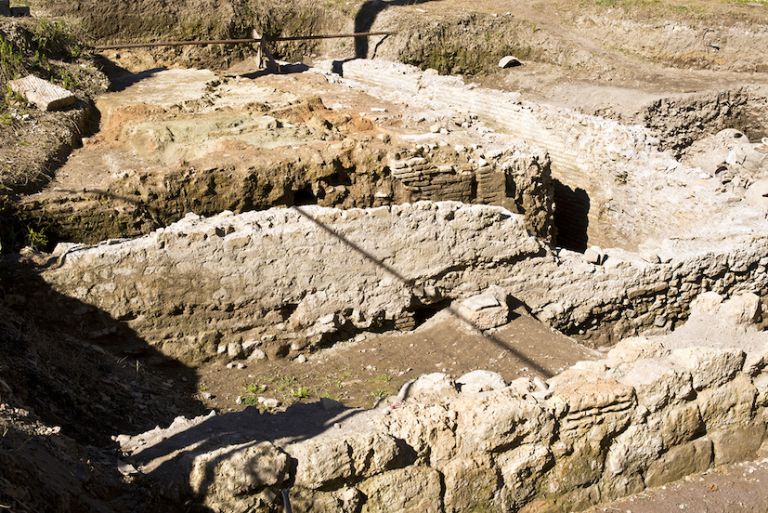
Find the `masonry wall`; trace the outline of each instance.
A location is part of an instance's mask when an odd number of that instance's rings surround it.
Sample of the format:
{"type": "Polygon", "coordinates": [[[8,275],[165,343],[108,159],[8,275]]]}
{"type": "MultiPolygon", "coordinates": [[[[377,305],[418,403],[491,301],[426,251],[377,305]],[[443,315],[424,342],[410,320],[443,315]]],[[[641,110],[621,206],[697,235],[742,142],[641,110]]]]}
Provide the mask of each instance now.
{"type": "Polygon", "coordinates": [[[525,218],[499,207],[427,202],[364,210],[343,210],[309,207],[253,212],[237,216],[226,213],[206,220],[193,215],[170,227],[131,241],[113,241],[92,247],[61,246],[54,257],[60,261],[43,272],[43,278],[58,291],[92,305],[123,321],[167,355],[189,361],[212,358],[234,344],[233,354],[241,354],[239,347],[260,348],[272,357],[292,355],[353,337],[357,332],[415,328],[415,314],[436,304],[468,297],[492,285],[500,285],[531,308],[534,314],[555,328],[589,341],[593,345],[604,345],[646,329],[669,329],[687,317],[689,303],[700,293],[711,289],[726,295],[748,290],[764,295],[768,292],[768,236],[750,235],[741,240],[707,244],[706,251],[682,245],[645,258],[621,251],[609,252],[604,265],[589,264],[581,254],[564,251],[554,252],[527,231],[525,218]]]}
{"type": "MultiPolygon", "coordinates": [[[[580,363],[546,382],[524,378],[507,385],[491,372],[475,372],[454,381],[441,373],[421,377],[375,411],[337,411],[333,426],[299,442],[278,432],[250,443],[227,444],[226,433],[217,438],[220,448],[182,457],[175,467],[184,492],[218,511],[267,511],[274,500],[273,490],[288,488],[296,511],[357,513],[362,512],[464,513],[470,511],[572,512],[717,466],[768,454],[765,429],[768,422],[768,337],[748,327],[756,313],[758,297],[752,295],[719,305],[711,300],[695,323],[718,330],[710,343],[684,336],[627,339],[601,360],[580,363]]],[[[167,431],[159,429],[136,437],[121,437],[124,452],[140,454],[149,445],[212,420],[208,417],[178,422],[167,431]]]]}

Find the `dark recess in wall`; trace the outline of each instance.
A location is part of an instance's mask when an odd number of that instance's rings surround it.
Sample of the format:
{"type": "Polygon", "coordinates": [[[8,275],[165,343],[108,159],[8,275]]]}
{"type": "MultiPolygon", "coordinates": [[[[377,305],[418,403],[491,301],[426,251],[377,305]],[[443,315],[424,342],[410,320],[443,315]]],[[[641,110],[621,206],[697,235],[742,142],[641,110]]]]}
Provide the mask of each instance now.
{"type": "Polygon", "coordinates": [[[556,245],[573,251],[584,252],[588,246],[588,235],[590,203],[590,198],[585,190],[578,188],[572,188],[560,182],[555,179],[555,226],[557,230],[556,245]]]}

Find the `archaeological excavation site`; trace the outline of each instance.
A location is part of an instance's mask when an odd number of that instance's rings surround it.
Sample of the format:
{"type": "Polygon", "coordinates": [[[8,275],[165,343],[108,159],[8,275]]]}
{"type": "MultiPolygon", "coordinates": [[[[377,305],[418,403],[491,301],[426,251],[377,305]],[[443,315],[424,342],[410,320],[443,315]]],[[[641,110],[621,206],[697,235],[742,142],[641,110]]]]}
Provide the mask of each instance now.
{"type": "Polygon", "coordinates": [[[764,0],[338,0],[279,2],[275,0],[0,0],[0,512],[23,513],[669,513],[768,513],[768,2],[764,0]]]}

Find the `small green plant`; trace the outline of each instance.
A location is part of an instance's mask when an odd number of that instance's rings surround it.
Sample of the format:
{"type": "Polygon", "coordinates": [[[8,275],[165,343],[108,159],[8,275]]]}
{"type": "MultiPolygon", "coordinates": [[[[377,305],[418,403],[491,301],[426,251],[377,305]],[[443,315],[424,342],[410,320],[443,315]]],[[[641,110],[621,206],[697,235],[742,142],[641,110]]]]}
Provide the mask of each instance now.
{"type": "Polygon", "coordinates": [[[57,21],[52,22],[46,19],[40,19],[33,31],[33,40],[37,48],[35,52],[35,60],[42,65],[46,67],[43,63],[47,63],[49,57],[61,59],[77,59],[82,55],[83,49],[77,40],[63,22],[57,21]]]}
{"type": "Polygon", "coordinates": [[[291,396],[295,399],[299,400],[304,399],[311,397],[311,394],[308,388],[304,386],[299,386],[292,389],[291,392],[291,396]]]}
{"type": "Polygon", "coordinates": [[[246,393],[254,395],[258,394],[263,393],[267,390],[267,386],[262,384],[251,383],[244,386],[246,393]]]}
{"type": "Polygon", "coordinates": [[[378,375],[373,378],[373,381],[376,382],[384,384],[388,384],[392,381],[393,377],[392,375],[387,373],[383,373],[378,375]]]}
{"type": "Polygon", "coordinates": [[[248,395],[243,397],[242,398],[242,404],[246,406],[254,407],[258,407],[259,405],[258,397],[254,395],[248,395]]]}
{"type": "Polygon", "coordinates": [[[26,72],[24,65],[22,54],[17,50],[11,42],[6,39],[0,34],[0,79],[11,80],[18,78],[26,72]]]}
{"type": "Polygon", "coordinates": [[[369,395],[372,401],[372,405],[375,406],[382,400],[388,396],[389,394],[387,390],[382,388],[380,388],[371,392],[369,395]]]}
{"type": "Polygon", "coordinates": [[[27,233],[27,242],[30,247],[37,251],[45,249],[48,246],[49,242],[47,235],[41,230],[36,230],[33,228],[29,227],[27,233]]]}

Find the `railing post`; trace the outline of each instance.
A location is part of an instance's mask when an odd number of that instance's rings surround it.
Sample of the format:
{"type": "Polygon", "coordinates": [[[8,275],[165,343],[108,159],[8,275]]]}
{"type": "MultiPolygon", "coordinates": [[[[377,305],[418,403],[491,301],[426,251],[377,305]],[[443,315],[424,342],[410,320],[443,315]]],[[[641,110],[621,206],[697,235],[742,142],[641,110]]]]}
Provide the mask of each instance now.
{"type": "Polygon", "coordinates": [[[260,35],[257,29],[252,29],[252,39],[259,39],[257,51],[257,61],[259,69],[265,69],[272,72],[280,72],[280,67],[279,65],[270,51],[267,45],[267,40],[265,36],[260,35]]]}

